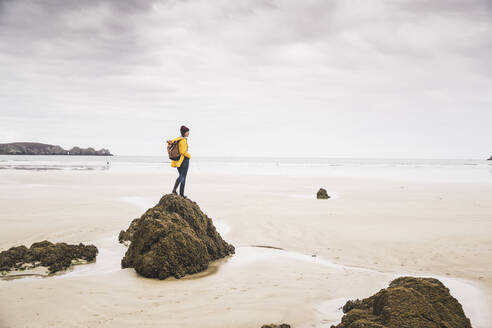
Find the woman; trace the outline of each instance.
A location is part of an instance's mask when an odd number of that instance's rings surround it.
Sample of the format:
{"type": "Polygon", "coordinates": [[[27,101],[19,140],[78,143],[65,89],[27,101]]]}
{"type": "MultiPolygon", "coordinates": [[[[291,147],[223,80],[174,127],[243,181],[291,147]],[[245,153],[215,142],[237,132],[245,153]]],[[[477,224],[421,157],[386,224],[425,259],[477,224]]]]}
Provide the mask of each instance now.
{"type": "Polygon", "coordinates": [[[179,141],[178,146],[180,156],[179,160],[175,161],[171,160],[171,167],[176,167],[179,173],[179,177],[177,178],[172,192],[177,195],[177,188],[180,184],[180,195],[185,199],[184,191],[187,173],[189,165],[189,160],[191,156],[188,152],[187,138],[189,134],[189,129],[185,126],[181,126],[180,130],[181,136],[174,139],[171,141],[179,141]]]}

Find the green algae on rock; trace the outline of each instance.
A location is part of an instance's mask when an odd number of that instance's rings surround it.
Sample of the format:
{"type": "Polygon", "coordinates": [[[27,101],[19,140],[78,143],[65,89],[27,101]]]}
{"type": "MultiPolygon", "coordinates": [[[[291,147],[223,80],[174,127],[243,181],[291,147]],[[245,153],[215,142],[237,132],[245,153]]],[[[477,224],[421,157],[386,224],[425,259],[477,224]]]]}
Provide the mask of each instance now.
{"type": "Polygon", "coordinates": [[[340,324],[331,328],[412,328],[416,327],[435,328],[471,328],[470,320],[466,316],[460,303],[449,293],[449,289],[444,286],[439,280],[432,278],[401,277],[392,281],[388,288],[381,290],[373,296],[362,300],[348,301],[343,308],[344,315],[340,324]]]}
{"type": "Polygon", "coordinates": [[[86,245],[82,244],[76,245],[72,245],[64,243],[57,243],[55,244],[45,240],[37,243],[33,243],[30,248],[23,246],[12,247],[5,251],[0,252],[0,271],[4,272],[15,271],[15,270],[22,271],[42,266],[48,268],[50,274],[58,271],[67,269],[75,261],[83,260],[89,262],[94,261],[98,253],[98,249],[93,245],[86,245]]]}
{"type": "Polygon", "coordinates": [[[210,262],[227,256],[234,253],[234,247],[223,240],[213,224],[212,219],[202,212],[198,205],[192,201],[173,194],[167,194],[162,197],[156,206],[147,210],[140,218],[133,220],[127,231],[122,231],[119,236],[120,242],[127,241],[131,242],[121,264],[123,268],[135,268],[136,272],[145,277],[163,279],[170,277],[180,278],[188,274],[198,273],[207,269],[210,262]]]}

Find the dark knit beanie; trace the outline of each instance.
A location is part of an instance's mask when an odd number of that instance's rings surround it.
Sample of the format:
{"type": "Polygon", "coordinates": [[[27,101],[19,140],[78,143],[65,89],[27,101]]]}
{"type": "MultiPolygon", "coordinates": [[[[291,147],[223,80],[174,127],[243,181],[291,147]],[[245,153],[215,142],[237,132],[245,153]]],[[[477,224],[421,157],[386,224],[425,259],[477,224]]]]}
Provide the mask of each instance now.
{"type": "Polygon", "coordinates": [[[188,130],[189,132],[189,128],[183,125],[180,129],[181,135],[182,136],[184,137],[184,135],[188,130]]]}

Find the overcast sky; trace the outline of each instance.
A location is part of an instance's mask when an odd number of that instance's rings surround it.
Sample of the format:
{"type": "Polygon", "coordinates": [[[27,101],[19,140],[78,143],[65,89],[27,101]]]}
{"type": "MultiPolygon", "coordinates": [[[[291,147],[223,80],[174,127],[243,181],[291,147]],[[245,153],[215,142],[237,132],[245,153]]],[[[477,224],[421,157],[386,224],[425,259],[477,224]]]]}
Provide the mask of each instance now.
{"type": "Polygon", "coordinates": [[[164,155],[164,140],[177,136],[181,123],[190,127],[190,153],[197,156],[269,156],[481,158],[492,155],[492,0],[410,0],[406,1],[352,0],[205,0],[201,1],[89,0],[0,0],[0,142],[35,141],[58,144],[68,148],[77,145],[109,148],[115,154],[164,155]]]}

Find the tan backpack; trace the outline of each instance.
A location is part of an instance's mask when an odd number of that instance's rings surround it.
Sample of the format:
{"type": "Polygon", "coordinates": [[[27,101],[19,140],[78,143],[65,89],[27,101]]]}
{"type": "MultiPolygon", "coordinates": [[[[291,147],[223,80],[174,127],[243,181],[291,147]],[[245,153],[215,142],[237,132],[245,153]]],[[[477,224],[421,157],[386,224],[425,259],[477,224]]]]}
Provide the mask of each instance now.
{"type": "Polygon", "coordinates": [[[176,161],[179,160],[181,155],[179,151],[179,141],[181,140],[177,140],[173,142],[168,140],[167,143],[168,143],[167,148],[169,159],[176,161]]]}

